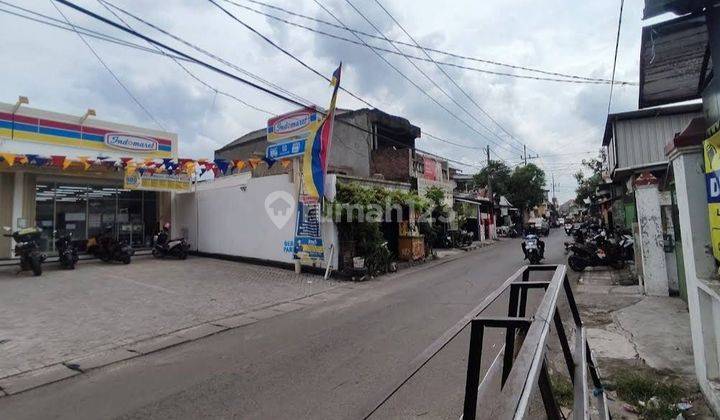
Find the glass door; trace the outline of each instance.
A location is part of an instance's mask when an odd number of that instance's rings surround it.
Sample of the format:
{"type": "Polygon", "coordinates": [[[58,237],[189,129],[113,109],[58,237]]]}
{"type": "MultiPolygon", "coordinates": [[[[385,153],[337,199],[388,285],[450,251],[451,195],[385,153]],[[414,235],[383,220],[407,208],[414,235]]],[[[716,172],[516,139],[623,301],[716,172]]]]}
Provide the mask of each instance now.
{"type": "Polygon", "coordinates": [[[142,191],[123,190],[119,190],[118,201],[118,215],[119,239],[126,242],[136,248],[144,246],[144,234],[142,207],[142,191]]]}
{"type": "Polygon", "coordinates": [[[118,189],[114,187],[96,186],[90,186],[88,192],[88,206],[89,218],[88,237],[93,237],[108,232],[115,238],[117,234],[116,218],[117,200],[117,193],[118,189]]]}
{"type": "Polygon", "coordinates": [[[87,196],[88,188],[84,186],[62,183],[58,183],[55,189],[55,228],[59,234],[72,234],[73,240],[83,244],[87,238],[88,217],[87,216],[87,196]]]}
{"type": "Polygon", "coordinates": [[[36,226],[40,227],[43,231],[39,244],[42,250],[46,252],[54,252],[55,210],[55,183],[37,183],[35,192],[36,202],[36,226]]]}

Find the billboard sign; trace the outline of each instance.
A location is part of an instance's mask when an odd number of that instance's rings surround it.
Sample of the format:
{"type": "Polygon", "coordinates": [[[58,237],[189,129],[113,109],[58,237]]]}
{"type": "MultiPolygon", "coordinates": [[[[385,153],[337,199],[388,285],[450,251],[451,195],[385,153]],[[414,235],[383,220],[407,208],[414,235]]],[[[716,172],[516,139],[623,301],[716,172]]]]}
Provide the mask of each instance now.
{"type": "Polygon", "coordinates": [[[267,123],[267,138],[268,142],[275,143],[291,139],[306,137],[308,133],[316,129],[321,119],[319,114],[315,108],[304,108],[292,112],[275,117],[269,119],[267,123]]]}

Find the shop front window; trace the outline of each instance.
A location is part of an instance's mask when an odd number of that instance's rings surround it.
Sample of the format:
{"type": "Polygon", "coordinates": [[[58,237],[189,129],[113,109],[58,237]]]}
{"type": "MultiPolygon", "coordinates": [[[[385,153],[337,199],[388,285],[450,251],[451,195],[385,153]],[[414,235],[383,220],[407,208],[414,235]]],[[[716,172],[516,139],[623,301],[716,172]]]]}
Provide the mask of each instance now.
{"type": "Polygon", "coordinates": [[[88,228],[88,238],[95,237],[104,233],[109,232],[114,236],[117,234],[116,223],[117,195],[118,188],[102,186],[91,186],[88,192],[89,223],[88,228]]]}
{"type": "Polygon", "coordinates": [[[145,245],[145,240],[142,209],[142,191],[120,190],[118,198],[118,219],[119,239],[131,244],[134,247],[141,247],[145,245]]]}
{"type": "Polygon", "coordinates": [[[59,235],[71,234],[74,241],[83,241],[87,239],[87,187],[79,185],[67,184],[63,184],[57,183],[55,189],[55,229],[59,235]]]}
{"type": "Polygon", "coordinates": [[[108,231],[117,239],[126,241],[136,248],[151,246],[152,236],[158,231],[156,192],[127,190],[111,185],[82,185],[69,183],[44,181],[40,180],[36,186],[36,224],[43,229],[44,233],[40,244],[43,250],[51,253],[55,251],[54,242],[58,235],[70,233],[79,250],[84,251],[87,239],[108,231]]]}
{"type": "Polygon", "coordinates": [[[36,226],[40,227],[43,231],[40,242],[40,245],[43,250],[52,251],[54,247],[53,234],[55,227],[54,212],[55,204],[55,188],[54,184],[36,184],[36,226]]]}

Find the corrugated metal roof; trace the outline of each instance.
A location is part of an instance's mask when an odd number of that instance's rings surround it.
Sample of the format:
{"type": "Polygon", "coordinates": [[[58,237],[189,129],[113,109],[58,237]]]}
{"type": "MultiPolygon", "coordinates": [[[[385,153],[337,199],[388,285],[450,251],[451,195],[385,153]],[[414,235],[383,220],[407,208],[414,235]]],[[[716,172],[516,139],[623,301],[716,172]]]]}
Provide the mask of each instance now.
{"type": "Polygon", "coordinates": [[[670,12],[679,15],[683,15],[700,10],[710,1],[707,0],[645,0],[645,5],[643,13],[643,19],[646,19],[670,12]]]}
{"type": "Polygon", "coordinates": [[[614,137],[613,141],[614,147],[614,165],[611,169],[613,179],[618,172],[630,171],[653,166],[661,166],[667,164],[667,158],[665,152],[665,145],[679,133],[683,131],[693,119],[702,116],[702,112],[699,108],[698,111],[631,119],[621,119],[614,122],[614,137]]]}
{"type": "Polygon", "coordinates": [[[643,108],[685,101],[700,98],[703,83],[712,68],[708,45],[708,34],[704,15],[691,15],[652,25],[643,28],[640,62],[640,84],[639,107],[643,108]]]}
{"type": "Polygon", "coordinates": [[[613,134],[612,127],[613,123],[620,120],[637,119],[670,115],[690,113],[699,113],[703,111],[703,106],[701,102],[687,104],[661,107],[609,114],[606,121],[606,125],[603,140],[603,146],[607,146],[612,138],[613,134]]]}

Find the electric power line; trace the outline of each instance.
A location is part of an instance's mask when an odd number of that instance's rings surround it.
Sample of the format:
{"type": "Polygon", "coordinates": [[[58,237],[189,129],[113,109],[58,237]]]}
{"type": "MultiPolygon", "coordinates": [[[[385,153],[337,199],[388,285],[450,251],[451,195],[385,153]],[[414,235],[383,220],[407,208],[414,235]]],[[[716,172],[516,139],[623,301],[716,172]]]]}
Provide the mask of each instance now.
{"type": "MultiPolygon", "coordinates": [[[[249,86],[268,94],[274,97],[299,106],[305,106],[304,104],[282,94],[276,92],[214,66],[180,51],[152,38],[142,34],[133,29],[128,28],[121,25],[67,0],[53,0],[79,12],[150,43],[180,56],[189,61],[249,86]]],[[[339,122],[369,134],[380,136],[385,138],[388,142],[397,144],[407,148],[407,145],[389,137],[379,134],[347,121],[340,120],[339,122]]],[[[416,148],[412,148],[420,153],[432,156],[436,156],[446,161],[456,163],[463,166],[474,167],[478,167],[476,165],[436,155],[432,153],[416,148]]]]}
{"type": "MultiPolygon", "coordinates": [[[[313,106],[312,102],[256,75],[234,64],[175,35],[133,14],[128,11],[117,6],[106,0],[102,0],[106,5],[114,8],[120,12],[166,35],[203,54],[240,72],[264,83],[286,94],[291,96],[298,101],[305,104],[304,106],[313,106]]],[[[467,147],[472,148],[472,146],[467,146],[441,138],[426,132],[426,135],[441,141],[461,147],[467,147]]],[[[185,57],[168,53],[163,51],[164,55],[177,59],[198,64],[196,59],[191,60],[185,57]]],[[[405,143],[400,143],[380,134],[389,141],[405,147],[405,143]]],[[[459,161],[454,161],[448,158],[437,156],[443,159],[467,166],[467,164],[459,161]]],[[[414,148],[419,152],[427,154],[433,154],[422,149],[414,148]]],[[[351,125],[355,128],[361,129],[359,126],[351,125]]],[[[341,121],[341,123],[352,125],[346,122],[341,121]]],[[[158,52],[151,50],[147,52],[158,52]]],[[[346,91],[342,86],[341,90],[346,91]]],[[[371,103],[370,107],[375,108],[371,103]]],[[[327,78],[323,76],[327,81],[327,78]]]]}
{"type": "Polygon", "coordinates": [[[189,42],[182,38],[173,34],[166,30],[106,0],[103,0],[105,4],[143,24],[161,33],[206,56],[211,58],[216,61],[223,64],[260,83],[264,84],[285,94],[293,98],[299,102],[304,102],[304,106],[309,106],[313,103],[296,94],[261,77],[238,66],[209,51],[189,42]]]}
{"type": "MultiPolygon", "coordinates": [[[[616,68],[620,37],[624,0],[620,0],[620,8],[617,29],[616,42],[614,56],[612,74],[611,80],[614,80],[615,76],[616,68]]],[[[612,101],[613,89],[613,85],[611,82],[609,96],[607,113],[609,116],[612,101]]]]}
{"type": "MultiPolygon", "coordinates": [[[[509,68],[553,76],[589,81],[593,81],[609,83],[610,79],[595,78],[550,71],[505,63],[497,61],[478,58],[432,48],[425,46],[421,47],[413,44],[396,40],[391,40],[392,43],[414,48],[421,48],[436,53],[460,59],[509,68]]],[[[339,29],[347,29],[334,23],[288,10],[278,6],[255,0],[245,0],[251,3],[263,6],[280,11],[287,14],[339,29]]],[[[223,0],[227,2],[265,16],[304,28],[305,29],[320,32],[324,35],[333,35],[293,22],[287,21],[270,14],[240,4],[232,0],[223,0]]],[[[375,39],[382,40],[383,38],[357,29],[347,28],[352,32],[375,39]]],[[[616,84],[627,85],[636,85],[636,83],[630,82],[615,82],[616,84]]],[[[506,74],[499,74],[513,77],[518,75],[506,74]]],[[[355,42],[350,40],[344,39],[348,41],[355,42]]]]}
{"type": "MultiPolygon", "coordinates": [[[[283,48],[276,43],[236,16],[220,5],[214,0],[207,0],[212,4],[232,19],[237,22],[250,31],[255,34],[275,48],[318,76],[329,82],[331,80],[322,73],[309,65],[287,50],[283,48]]],[[[475,129],[465,121],[457,116],[427,93],[414,82],[411,80],[380,55],[378,54],[382,59],[397,71],[407,80],[439,106],[445,110],[459,121],[470,128],[483,138],[487,138],[484,135],[475,129]]],[[[349,94],[354,98],[371,107],[376,108],[372,104],[345,88],[340,87],[341,90],[349,94]]],[[[452,144],[459,145],[458,143],[442,140],[452,144]]],[[[436,135],[432,138],[438,138],[436,135]]]]}
{"type": "Polygon", "coordinates": [[[521,145],[524,144],[518,140],[511,134],[500,124],[481,106],[453,79],[430,55],[400,23],[383,5],[379,0],[375,0],[375,2],[391,19],[410,39],[425,55],[429,59],[435,64],[435,65],[456,88],[487,117],[504,132],[521,145]]]}
{"type": "MultiPolygon", "coordinates": [[[[390,67],[432,101],[452,116],[482,137],[488,139],[484,135],[461,118],[460,118],[430,95],[426,92],[412,80],[390,62],[377,51],[370,46],[356,34],[354,34],[360,41],[390,67]]],[[[345,27],[344,23],[340,19],[317,0],[314,0],[322,9],[336,20],[341,25],[345,27]]]]}
{"type": "MultiPolygon", "coordinates": [[[[486,126],[476,117],[472,114],[447,92],[432,78],[415,63],[407,57],[405,57],[406,60],[452,102],[460,109],[483,128],[491,134],[497,136],[493,131],[486,126]]],[[[345,0],[351,7],[357,13],[381,35],[387,40],[387,39],[381,30],[369,19],[349,0],[345,0]]],[[[486,140],[491,141],[499,147],[501,147],[501,145],[483,136],[486,140]]],[[[398,47],[396,45],[392,44],[395,49],[399,51],[398,47]]],[[[503,140],[498,137],[498,140],[502,141],[503,140]]]]}
{"type": "Polygon", "coordinates": [[[130,97],[145,113],[154,123],[164,131],[167,131],[163,124],[158,121],[154,116],[139,100],[119,78],[83,36],[80,32],[76,31],[74,26],[71,22],[52,0],[49,0],[53,6],[63,18],[73,29],[78,36],[96,58],[100,63],[110,74],[114,79],[130,97]]]}
{"type": "MultiPolygon", "coordinates": [[[[247,107],[269,115],[277,115],[277,114],[258,107],[247,102],[233,95],[218,89],[200,78],[192,72],[184,65],[179,60],[168,54],[160,48],[148,42],[148,44],[161,54],[169,58],[174,62],[186,73],[192,78],[207,88],[215,92],[216,96],[218,94],[231,98],[247,107]]],[[[127,27],[133,29],[129,24],[106,4],[104,0],[97,0],[99,4],[107,10],[127,27]]]]}
{"type": "MultiPolygon", "coordinates": [[[[441,65],[451,67],[482,73],[506,77],[543,81],[577,84],[587,84],[600,85],[609,84],[611,81],[604,79],[595,79],[577,77],[568,79],[517,74],[501,72],[473,67],[445,61],[440,61],[434,60],[441,65]]],[[[362,43],[354,40],[310,27],[275,16],[238,3],[232,0],[222,0],[235,6],[267,17],[285,24],[299,28],[328,37],[357,45],[363,45],[362,43]]],[[[430,59],[398,51],[391,50],[381,47],[373,46],[378,50],[392,54],[410,58],[422,61],[431,62],[430,59]]],[[[384,39],[376,35],[372,35],[349,28],[347,30],[356,35],[361,34],[384,40],[384,39]]],[[[402,45],[406,45],[406,43],[388,39],[386,41],[395,47],[397,44],[402,45]]],[[[634,85],[634,83],[628,82],[615,82],[615,84],[622,85],[634,85]]],[[[343,28],[338,25],[333,25],[341,29],[343,28]]],[[[426,48],[430,51],[437,51],[432,49],[426,48]]]]}

